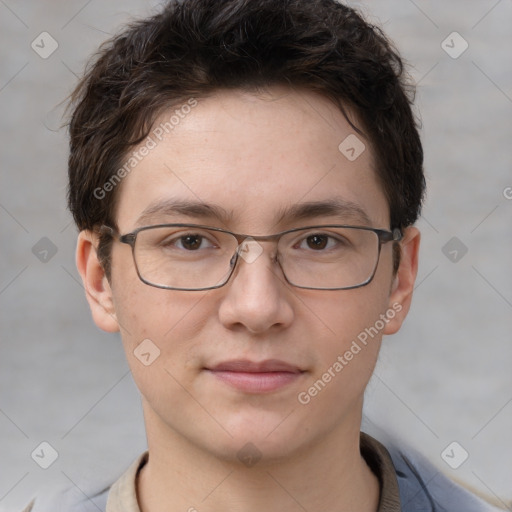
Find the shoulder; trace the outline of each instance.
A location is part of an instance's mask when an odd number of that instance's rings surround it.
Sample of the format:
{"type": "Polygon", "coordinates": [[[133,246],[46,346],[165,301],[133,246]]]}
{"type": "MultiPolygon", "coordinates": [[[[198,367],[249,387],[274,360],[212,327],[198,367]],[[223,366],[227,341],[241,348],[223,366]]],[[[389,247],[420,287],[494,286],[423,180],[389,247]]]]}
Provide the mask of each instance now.
{"type": "Polygon", "coordinates": [[[35,497],[21,512],[104,512],[107,508],[107,504],[110,503],[110,508],[127,512],[137,510],[135,484],[136,476],[140,468],[149,459],[147,450],[136,458],[130,466],[122,475],[111,480],[108,484],[104,482],[81,482],[77,485],[73,485],[62,488],[58,488],[35,497]]]}
{"type": "Polygon", "coordinates": [[[464,510],[464,512],[490,512],[499,510],[494,507],[450,479],[446,476],[421,454],[410,447],[398,446],[392,442],[386,440],[381,441],[386,447],[391,457],[395,470],[399,487],[400,497],[403,512],[450,512],[454,510],[464,510]]]}
{"type": "Polygon", "coordinates": [[[82,490],[75,486],[55,489],[47,493],[39,494],[31,500],[29,504],[19,512],[92,512],[105,511],[108,494],[110,489],[110,485],[97,489],[84,489],[82,490]]]}

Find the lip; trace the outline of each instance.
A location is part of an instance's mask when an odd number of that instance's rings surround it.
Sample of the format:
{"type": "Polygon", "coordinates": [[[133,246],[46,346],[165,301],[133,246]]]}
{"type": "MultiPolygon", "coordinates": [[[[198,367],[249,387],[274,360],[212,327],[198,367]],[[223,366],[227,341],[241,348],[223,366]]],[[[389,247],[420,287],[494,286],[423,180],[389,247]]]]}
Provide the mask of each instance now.
{"type": "Polygon", "coordinates": [[[255,362],[245,359],[238,359],[222,362],[214,366],[206,368],[212,371],[227,371],[236,372],[255,373],[278,372],[300,373],[301,369],[298,367],[280,360],[274,359],[265,360],[260,362],[255,362]]]}
{"type": "Polygon", "coordinates": [[[296,366],[279,360],[274,359],[257,362],[239,359],[219,363],[217,365],[204,369],[225,383],[241,391],[254,394],[263,393],[268,393],[282,388],[299,379],[305,372],[296,366]]]}

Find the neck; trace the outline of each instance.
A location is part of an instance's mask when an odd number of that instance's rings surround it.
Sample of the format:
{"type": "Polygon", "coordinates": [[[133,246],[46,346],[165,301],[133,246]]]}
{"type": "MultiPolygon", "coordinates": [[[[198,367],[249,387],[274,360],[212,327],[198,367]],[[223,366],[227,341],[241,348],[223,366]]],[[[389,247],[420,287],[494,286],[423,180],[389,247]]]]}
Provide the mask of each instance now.
{"type": "Polygon", "coordinates": [[[379,481],[366,464],[359,451],[359,423],[351,427],[344,426],[323,436],[320,442],[314,443],[283,459],[275,460],[262,459],[250,467],[245,466],[235,456],[222,459],[191,442],[165,425],[153,411],[145,407],[145,415],[149,454],[148,463],[141,469],[137,482],[137,494],[141,512],[224,512],[232,510],[247,512],[285,510],[295,512],[328,510],[339,512],[377,512],[379,497],[379,481]]]}

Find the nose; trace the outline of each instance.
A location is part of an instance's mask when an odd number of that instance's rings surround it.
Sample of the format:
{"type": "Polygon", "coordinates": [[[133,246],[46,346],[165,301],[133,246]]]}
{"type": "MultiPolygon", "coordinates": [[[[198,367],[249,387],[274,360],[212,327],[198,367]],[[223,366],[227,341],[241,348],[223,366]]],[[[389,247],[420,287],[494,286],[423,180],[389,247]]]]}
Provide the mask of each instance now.
{"type": "MultiPolygon", "coordinates": [[[[224,295],[219,310],[219,319],[226,328],[233,329],[247,329],[252,335],[289,326],[293,320],[294,313],[291,302],[290,287],[286,282],[281,269],[275,258],[262,248],[265,243],[258,243],[249,239],[241,244],[236,268],[228,283],[223,287],[224,295]]],[[[269,245],[275,248],[274,244],[269,245]]]]}

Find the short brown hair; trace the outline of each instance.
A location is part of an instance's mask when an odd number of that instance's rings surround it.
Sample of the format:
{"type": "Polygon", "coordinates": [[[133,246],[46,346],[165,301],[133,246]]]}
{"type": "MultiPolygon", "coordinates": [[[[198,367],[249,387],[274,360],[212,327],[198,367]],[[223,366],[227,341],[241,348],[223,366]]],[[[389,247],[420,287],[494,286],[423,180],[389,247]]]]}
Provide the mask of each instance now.
{"type": "MultiPolygon", "coordinates": [[[[379,28],[367,22],[353,9],[334,0],[169,0],[159,14],[133,23],[122,32],[102,45],[71,96],[70,140],[68,205],[79,229],[96,229],[103,224],[116,227],[114,212],[120,186],[99,199],[95,192],[109,182],[123,165],[129,150],[147,137],[156,119],[163,111],[188,99],[205,97],[220,89],[255,90],[276,84],[283,84],[315,91],[332,100],[345,115],[347,106],[354,111],[361,126],[357,127],[347,119],[355,130],[367,138],[373,150],[378,176],[389,205],[391,227],[403,228],[414,223],[420,214],[425,186],[423,170],[423,151],[412,107],[414,88],[407,79],[401,57],[379,28]]],[[[109,250],[108,240],[100,240],[101,252],[107,262],[109,250]]]]}

